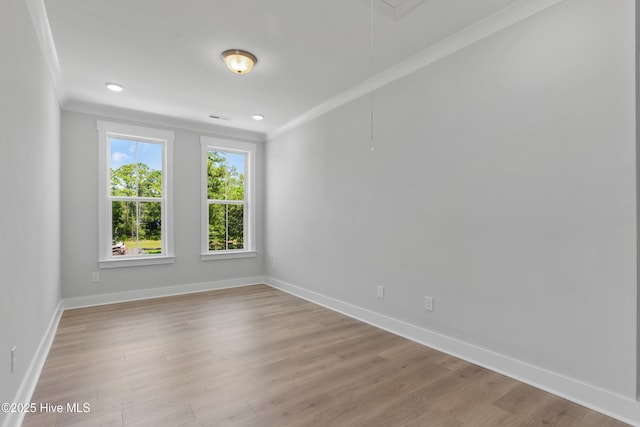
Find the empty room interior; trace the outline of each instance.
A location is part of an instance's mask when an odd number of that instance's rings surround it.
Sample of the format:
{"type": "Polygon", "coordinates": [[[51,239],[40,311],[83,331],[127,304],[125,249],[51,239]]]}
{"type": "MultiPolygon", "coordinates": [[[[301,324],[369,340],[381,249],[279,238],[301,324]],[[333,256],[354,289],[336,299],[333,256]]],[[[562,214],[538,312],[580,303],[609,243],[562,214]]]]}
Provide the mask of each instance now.
{"type": "Polygon", "coordinates": [[[0,5],[0,136],[0,216],[0,426],[27,426],[640,426],[640,331],[638,281],[637,33],[639,8],[635,0],[214,0],[1,0],[0,5]]]}

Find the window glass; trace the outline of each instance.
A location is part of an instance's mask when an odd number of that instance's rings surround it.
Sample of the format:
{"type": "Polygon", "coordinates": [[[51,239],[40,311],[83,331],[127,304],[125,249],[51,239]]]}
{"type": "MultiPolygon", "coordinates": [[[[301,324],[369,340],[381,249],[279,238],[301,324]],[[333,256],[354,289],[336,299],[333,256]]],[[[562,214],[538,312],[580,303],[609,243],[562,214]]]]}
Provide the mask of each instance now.
{"type": "Polygon", "coordinates": [[[221,253],[228,255],[235,252],[253,252],[255,243],[254,239],[255,205],[251,188],[251,177],[254,173],[250,166],[255,164],[255,146],[251,144],[240,143],[205,137],[201,137],[203,161],[203,226],[205,234],[203,238],[203,255],[221,253]]]}
{"type": "MultiPolygon", "coordinates": [[[[173,232],[167,228],[172,224],[171,187],[171,158],[173,138],[173,132],[130,125],[98,121],[100,152],[100,186],[102,195],[99,200],[100,240],[100,267],[107,268],[116,266],[145,265],[131,260],[157,258],[173,258],[172,238],[173,232]]],[[[174,262],[158,260],[152,263],[174,262]]]]}

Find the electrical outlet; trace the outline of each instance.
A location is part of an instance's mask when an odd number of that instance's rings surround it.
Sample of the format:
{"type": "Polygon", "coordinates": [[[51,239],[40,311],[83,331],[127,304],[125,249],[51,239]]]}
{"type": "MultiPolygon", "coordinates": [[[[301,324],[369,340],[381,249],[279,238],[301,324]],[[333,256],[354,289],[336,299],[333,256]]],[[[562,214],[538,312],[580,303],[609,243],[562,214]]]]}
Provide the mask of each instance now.
{"type": "Polygon", "coordinates": [[[11,350],[11,373],[15,372],[14,371],[15,365],[15,358],[16,346],[14,345],[11,350]]]}
{"type": "Polygon", "coordinates": [[[100,280],[100,273],[98,272],[93,272],[92,275],[92,282],[99,282],[100,280]]]}
{"type": "Polygon", "coordinates": [[[378,285],[377,288],[377,294],[378,298],[384,298],[384,286],[380,285],[378,285]]]}
{"type": "Polygon", "coordinates": [[[433,311],[433,297],[427,296],[425,296],[425,310],[429,311],[433,311]]]}

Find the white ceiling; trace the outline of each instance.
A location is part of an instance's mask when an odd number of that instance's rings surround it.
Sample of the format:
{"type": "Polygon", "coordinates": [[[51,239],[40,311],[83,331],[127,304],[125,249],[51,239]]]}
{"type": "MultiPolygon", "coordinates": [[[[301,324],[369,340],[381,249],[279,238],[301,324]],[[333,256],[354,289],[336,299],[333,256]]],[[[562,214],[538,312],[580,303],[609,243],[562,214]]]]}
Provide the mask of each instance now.
{"type": "Polygon", "coordinates": [[[44,0],[61,72],[62,104],[84,103],[126,108],[189,120],[239,128],[267,133],[281,128],[306,112],[392,66],[440,42],[518,1],[508,0],[372,0],[303,0],[44,0]],[[220,58],[220,52],[233,48],[249,50],[258,57],[258,63],[249,75],[236,75],[227,70],[220,58]],[[117,94],[106,90],[105,82],[117,82],[125,87],[125,91],[117,94]],[[253,113],[265,114],[265,120],[258,122],[251,119],[253,113]],[[229,117],[228,121],[209,119],[211,114],[229,117]],[[373,50],[371,33],[373,27],[373,50]]]}

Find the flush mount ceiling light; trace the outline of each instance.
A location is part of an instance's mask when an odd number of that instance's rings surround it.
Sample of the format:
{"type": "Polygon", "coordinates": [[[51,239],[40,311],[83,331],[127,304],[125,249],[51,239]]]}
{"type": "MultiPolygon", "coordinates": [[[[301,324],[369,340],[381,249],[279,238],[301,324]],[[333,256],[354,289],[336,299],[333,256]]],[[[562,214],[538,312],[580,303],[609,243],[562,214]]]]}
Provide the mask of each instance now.
{"type": "Polygon", "coordinates": [[[252,115],[253,116],[251,117],[255,120],[259,121],[264,119],[264,115],[260,114],[256,114],[252,115]]]}
{"type": "Polygon", "coordinates": [[[221,55],[222,58],[229,70],[236,74],[245,74],[250,72],[253,67],[257,62],[256,56],[249,52],[243,50],[233,49],[224,51],[221,55]]]}
{"type": "Polygon", "coordinates": [[[110,90],[114,92],[122,92],[124,88],[120,85],[119,84],[110,82],[111,83],[106,83],[106,87],[110,90]]]}

